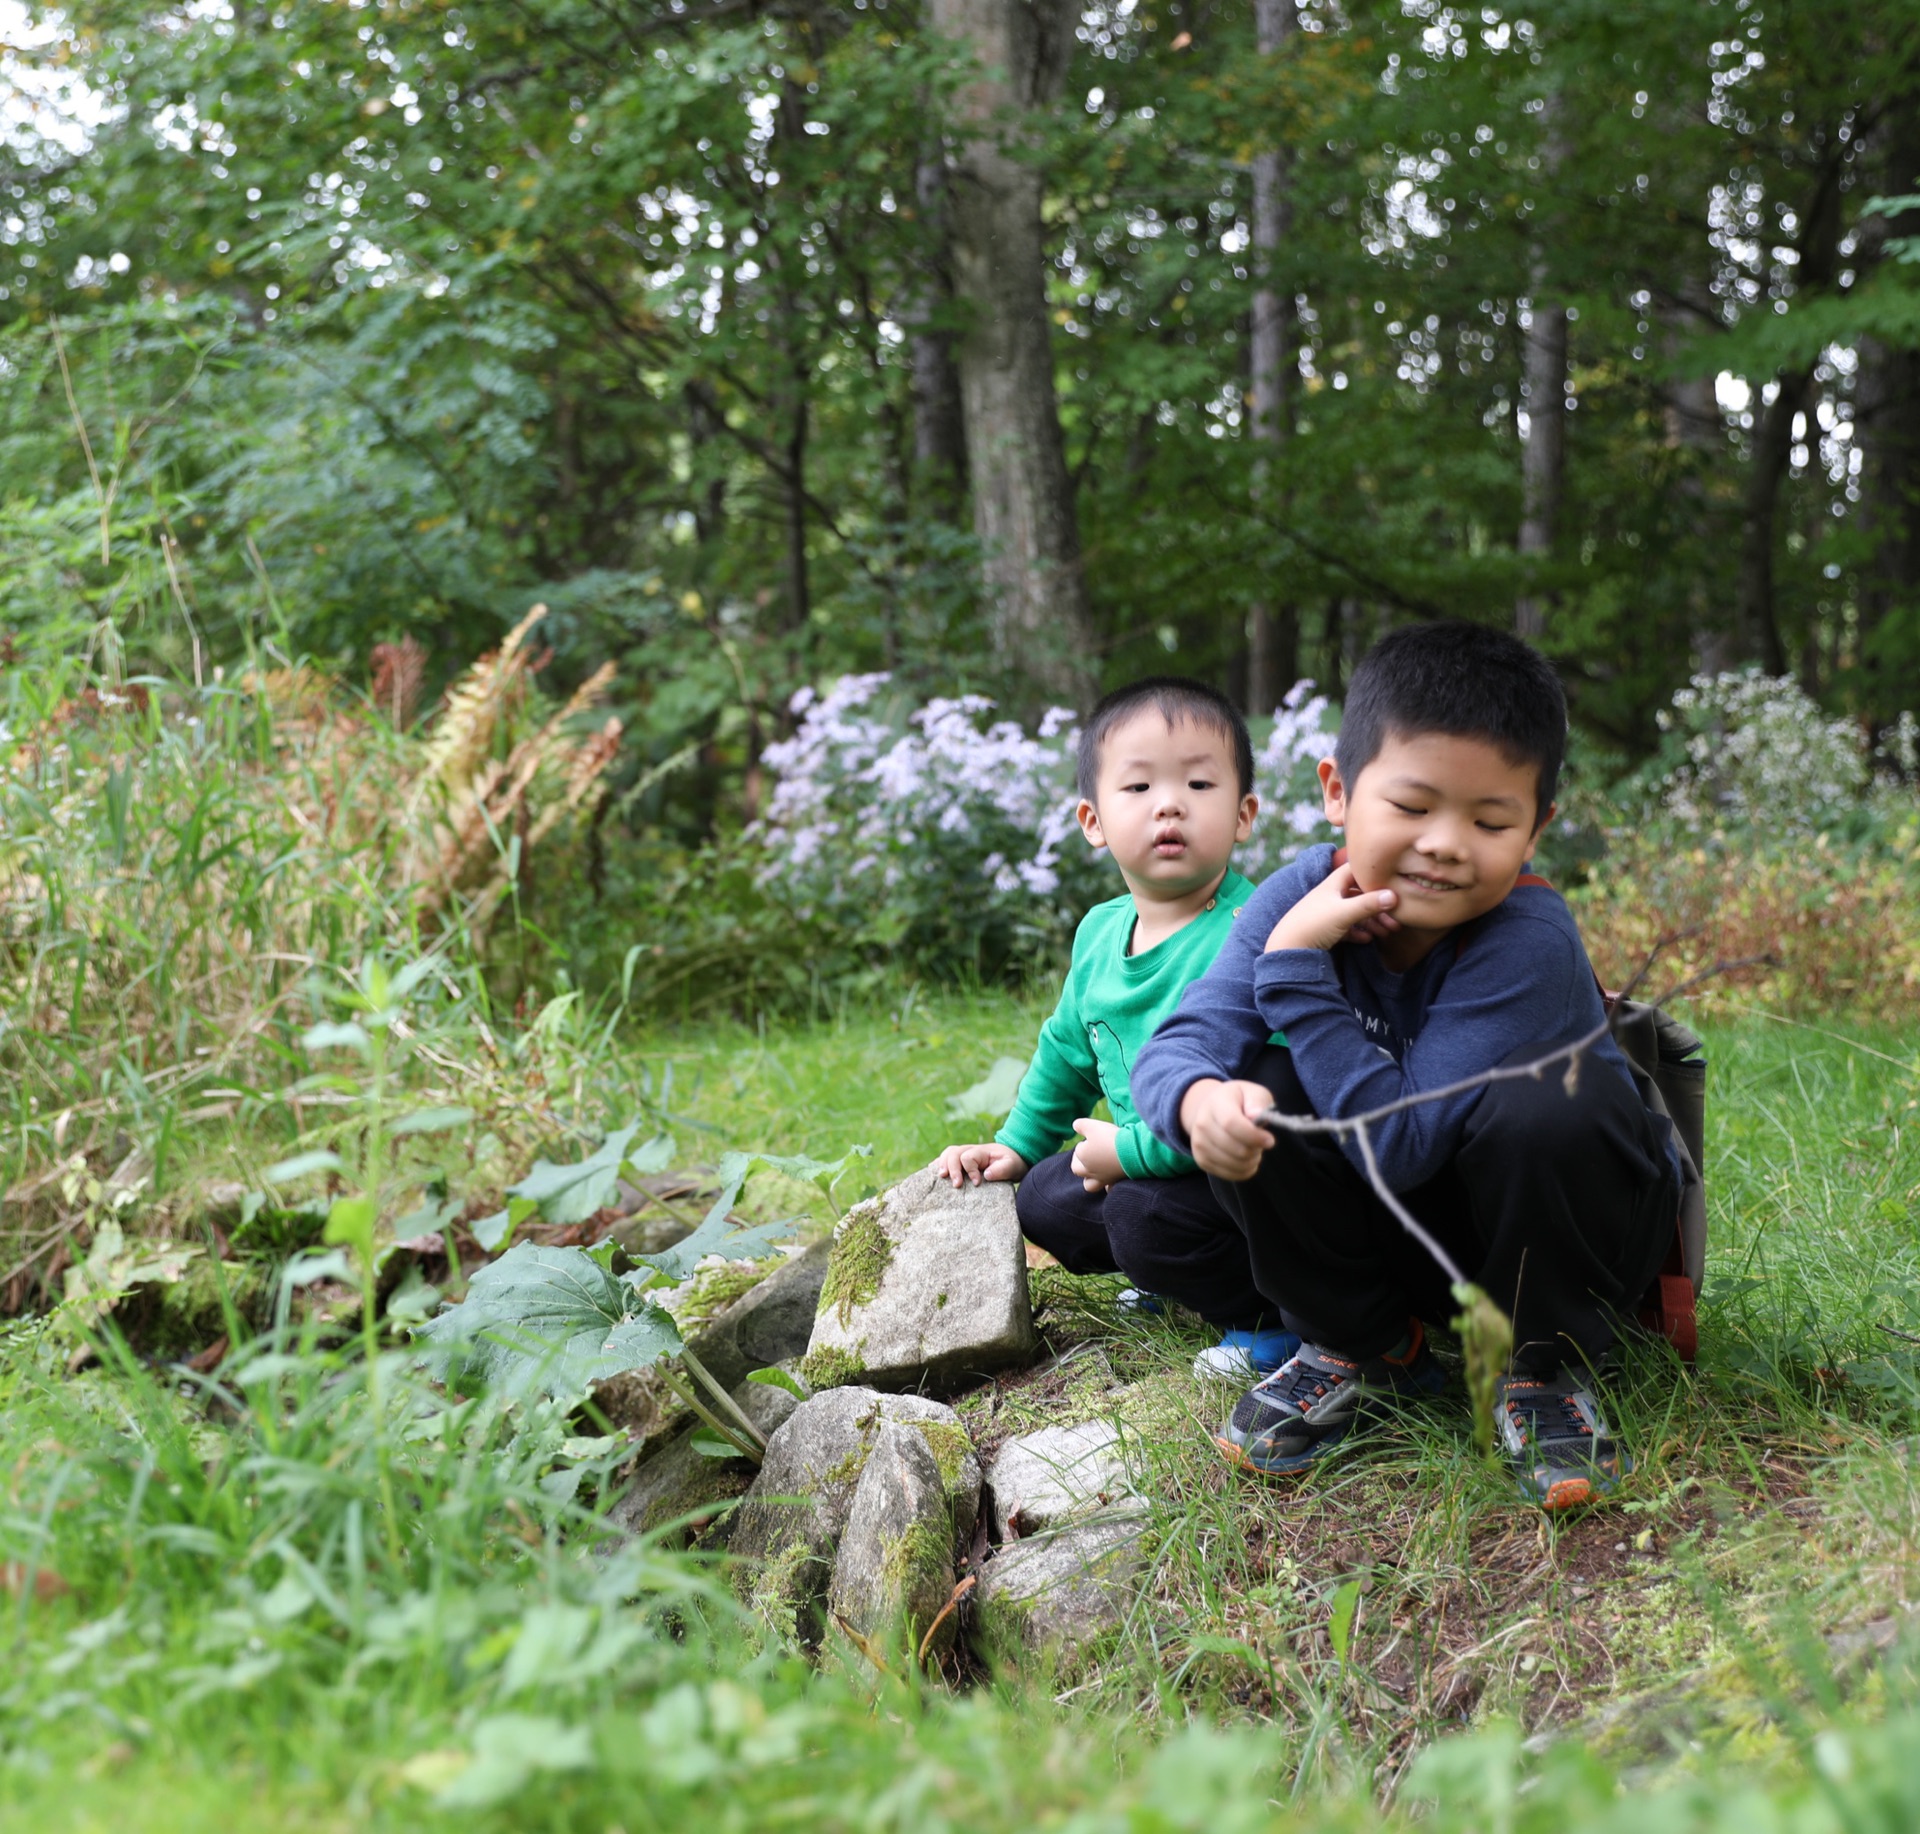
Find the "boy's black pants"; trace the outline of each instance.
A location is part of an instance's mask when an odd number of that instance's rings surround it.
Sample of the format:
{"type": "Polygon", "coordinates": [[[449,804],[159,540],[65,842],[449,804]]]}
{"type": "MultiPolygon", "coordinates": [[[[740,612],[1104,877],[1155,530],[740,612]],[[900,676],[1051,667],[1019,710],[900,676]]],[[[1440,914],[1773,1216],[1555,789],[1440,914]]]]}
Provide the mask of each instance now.
{"type": "MultiPolygon", "coordinates": [[[[1350,1355],[1369,1356],[1394,1347],[1413,1315],[1442,1323],[1458,1311],[1445,1275],[1372,1191],[1331,1135],[1281,1134],[1252,1179],[1242,1184],[1203,1176],[1120,1182],[1103,1194],[1087,1194],[1064,1152],[1034,1165],[1016,1191],[1023,1232],[1075,1273],[1122,1271],[1136,1286],[1182,1303],[1223,1329],[1283,1323],[1309,1341],[1350,1355]]],[[[1674,1235],[1680,1193],[1662,1132],[1625,1077],[1608,1065],[1587,1063],[1569,1097],[1558,1065],[1539,1078],[1489,1084],[1474,1108],[1454,1160],[1426,1184],[1398,1195],[1410,1211],[1514,1320],[1517,1367],[1550,1368],[1569,1348],[1597,1356],[1635,1310],[1674,1235]]],[[[1283,1113],[1313,1113],[1286,1048],[1271,1047],[1250,1067],[1248,1078],[1271,1088],[1283,1113]]],[[[1530,1062],[1552,1046],[1515,1051],[1508,1063],[1530,1062]]]]}
{"type": "Polygon", "coordinates": [[[1017,1214],[1024,1235],[1075,1274],[1123,1272],[1136,1288],[1167,1297],[1197,1312],[1221,1329],[1253,1329],[1262,1321],[1275,1324],[1274,1308],[1254,1288],[1245,1236],[1214,1195],[1207,1176],[1198,1172],[1170,1179],[1123,1179],[1103,1193],[1088,1193],[1070,1165],[1070,1153],[1064,1151],[1036,1163],[1015,1188],[1017,1214]]]}
{"type": "MultiPolygon", "coordinates": [[[[1631,1318],[1674,1236],[1680,1192],[1665,1146],[1665,1124],[1649,1114],[1628,1080],[1610,1065],[1588,1062],[1568,1095],[1561,1064],[1540,1076],[1489,1084],[1474,1107],[1453,1160],[1426,1184],[1398,1194],[1406,1207],[1514,1320],[1516,1367],[1549,1370],[1569,1350],[1595,1357],[1613,1342],[1619,1321],[1631,1318]]],[[[1457,1311],[1446,1276],[1380,1200],[1331,1136],[1282,1133],[1247,1183],[1211,1180],[1215,1196],[1241,1229],[1253,1283],[1305,1339],[1353,1356],[1378,1355],[1402,1339],[1410,1315],[1443,1322],[1457,1311]]],[[[1247,1074],[1273,1090],[1282,1113],[1313,1113],[1286,1048],[1269,1047],[1247,1074]]],[[[1506,1063],[1528,1063],[1553,1046],[1521,1048],[1506,1063]]]]}

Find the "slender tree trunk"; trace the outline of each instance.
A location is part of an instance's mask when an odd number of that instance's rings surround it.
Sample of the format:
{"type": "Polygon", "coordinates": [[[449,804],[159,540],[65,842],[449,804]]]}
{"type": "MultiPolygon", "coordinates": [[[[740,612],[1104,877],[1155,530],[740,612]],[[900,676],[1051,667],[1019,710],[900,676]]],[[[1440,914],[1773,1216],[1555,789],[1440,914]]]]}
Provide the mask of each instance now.
{"type": "MultiPolygon", "coordinates": [[[[1788,664],[1775,597],[1774,559],[1778,540],[1777,509],[1792,446],[1793,419],[1812,408],[1812,365],[1778,374],[1776,396],[1757,413],[1742,504],[1741,540],[1736,582],[1736,623],[1744,647],[1771,675],[1785,674],[1788,664]]],[[[1803,221],[1799,245],[1798,281],[1801,292],[1812,292],[1830,287],[1837,273],[1842,222],[1840,187],[1845,149],[1836,141],[1832,146],[1803,221]]]]}
{"type": "Polygon", "coordinates": [[[807,514],[805,473],[810,416],[803,383],[798,377],[787,446],[786,505],[787,552],[789,584],[789,629],[798,635],[806,632],[811,611],[807,543],[807,514]]]}
{"type": "Polygon", "coordinates": [[[914,411],[914,452],[916,472],[928,494],[930,507],[941,521],[956,521],[965,499],[967,466],[961,393],[952,330],[939,321],[951,302],[951,277],[948,258],[949,206],[946,170],[937,150],[916,163],[916,193],[921,225],[933,253],[928,279],[916,312],[911,347],[914,411]]]}
{"type": "MultiPolygon", "coordinates": [[[[1525,333],[1523,379],[1529,424],[1522,456],[1522,516],[1516,548],[1523,561],[1550,556],[1555,542],[1564,492],[1569,315],[1566,306],[1553,298],[1547,260],[1537,255],[1530,272],[1530,314],[1525,333]]],[[[1567,156],[1558,95],[1546,97],[1546,126],[1542,154],[1542,174],[1545,188],[1552,189],[1567,156]]],[[[1551,598],[1527,591],[1515,603],[1515,631],[1524,638],[1538,639],[1545,631],[1551,598]]]]}
{"type": "MultiPolygon", "coordinates": [[[[1717,538],[1719,518],[1706,485],[1709,474],[1726,458],[1727,436],[1713,380],[1705,375],[1671,379],[1665,387],[1663,410],[1666,445],[1677,457],[1679,521],[1691,523],[1696,551],[1701,557],[1688,592],[1693,672],[1714,677],[1735,667],[1738,643],[1726,620],[1725,598],[1713,565],[1723,543],[1717,538]]],[[[1703,281],[1684,284],[1680,296],[1664,309],[1664,345],[1669,362],[1676,364],[1693,328],[1717,321],[1711,293],[1703,281]]]]}
{"type": "MultiPolygon", "coordinates": [[[[1910,658],[1920,627],[1920,348],[1894,346],[1876,338],[1862,340],[1854,419],[1863,450],[1861,481],[1864,525],[1873,547],[1860,589],[1860,662],[1867,681],[1866,712],[1877,726],[1898,710],[1913,705],[1918,688],[1910,658]]],[[[1910,74],[1906,93],[1890,107],[1878,137],[1878,190],[1888,196],[1920,194],[1920,97],[1910,74]]],[[[1867,219],[1864,255],[1876,261],[1887,237],[1920,237],[1920,208],[1867,219]]]]}
{"type": "Polygon", "coordinates": [[[1017,145],[1022,119],[1059,98],[1073,50],[1078,9],[1068,0],[932,0],[934,28],[972,55],[979,73],[958,95],[959,139],[953,174],[952,257],[955,293],[971,316],[958,352],[974,529],[981,542],[988,619],[1000,659],[1040,694],[1084,705],[1098,680],[1072,491],[1058,413],[1047,302],[1041,173],[1017,145]]]}
{"type": "MultiPolygon", "coordinates": [[[[1276,284],[1272,269],[1292,230],[1291,151],[1274,146],[1255,153],[1252,166],[1252,240],[1257,287],[1252,304],[1249,405],[1252,436],[1258,447],[1278,456],[1291,432],[1290,370],[1293,360],[1293,299],[1291,289],[1276,284]]],[[[1299,622],[1297,609],[1291,602],[1276,603],[1264,593],[1248,607],[1247,711],[1256,714],[1271,714],[1298,674],[1299,622]]],[[[1281,51],[1297,29],[1296,0],[1255,0],[1256,47],[1263,58],[1281,51]]],[[[1257,499],[1268,495],[1272,482],[1269,458],[1257,459],[1253,486],[1257,499]]]]}
{"type": "MultiPolygon", "coordinates": [[[[1554,546],[1564,487],[1566,426],[1564,393],[1568,356],[1568,309],[1541,297],[1546,277],[1544,269],[1536,266],[1530,321],[1525,331],[1525,389],[1528,405],[1529,425],[1522,456],[1523,509],[1517,544],[1521,558],[1549,556],[1554,546]]],[[[1518,599],[1515,610],[1516,633],[1537,640],[1546,628],[1549,599],[1544,595],[1530,591],[1518,599]]]]}
{"type": "Polygon", "coordinates": [[[1761,410],[1754,431],[1746,486],[1742,501],[1741,538],[1736,585],[1736,615],[1745,653],[1758,659],[1768,674],[1778,676],[1787,673],[1786,651],[1776,613],[1774,575],[1777,506],[1791,448],[1793,420],[1810,405],[1811,368],[1804,368],[1778,376],[1775,398],[1761,410]]]}

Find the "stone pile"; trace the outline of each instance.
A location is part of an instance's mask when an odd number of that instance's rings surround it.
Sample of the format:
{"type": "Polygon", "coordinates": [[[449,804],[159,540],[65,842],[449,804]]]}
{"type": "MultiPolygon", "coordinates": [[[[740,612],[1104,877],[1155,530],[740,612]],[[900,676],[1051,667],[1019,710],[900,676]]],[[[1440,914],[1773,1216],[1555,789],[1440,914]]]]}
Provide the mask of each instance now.
{"type": "Polygon", "coordinates": [[[846,1650],[886,1667],[949,1648],[964,1631],[990,1659],[1043,1650],[1067,1660],[1122,1623],[1134,1608],[1150,1551],[1150,1519],[1120,1427],[1108,1420],[1067,1421],[1005,1442],[986,1469],[955,1410],[917,1390],[953,1394],[998,1372],[1031,1364],[1039,1352],[1011,1186],[954,1187],[921,1173],[850,1211],[831,1241],[792,1259],[709,1323],[694,1350],[768,1438],[763,1463],[701,1457],[687,1433],[641,1465],[612,1519],[634,1532],[673,1525],[734,1557],[740,1595],[778,1639],[805,1647],[846,1650]],[[751,1368],[796,1364],[815,1392],[801,1401],[777,1386],[744,1381],[751,1368]]]}

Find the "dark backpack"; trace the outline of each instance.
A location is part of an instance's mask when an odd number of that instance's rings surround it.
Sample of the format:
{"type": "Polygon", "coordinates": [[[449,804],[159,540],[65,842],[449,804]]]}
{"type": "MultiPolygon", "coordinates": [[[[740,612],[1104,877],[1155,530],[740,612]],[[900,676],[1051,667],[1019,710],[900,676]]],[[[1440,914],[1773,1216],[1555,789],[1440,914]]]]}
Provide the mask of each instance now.
{"type": "Polygon", "coordinates": [[[1675,1238],[1639,1309],[1639,1321],[1648,1331],[1667,1337],[1682,1360],[1693,1361],[1697,1350],[1696,1302],[1703,1280],[1707,1233],[1704,1175],[1704,1136],[1706,1065],[1700,1038],[1660,1007],[1604,993],[1612,1036],[1627,1059],[1642,1100],[1652,1113],[1669,1119],[1680,1152],[1683,1183],[1675,1238]]]}

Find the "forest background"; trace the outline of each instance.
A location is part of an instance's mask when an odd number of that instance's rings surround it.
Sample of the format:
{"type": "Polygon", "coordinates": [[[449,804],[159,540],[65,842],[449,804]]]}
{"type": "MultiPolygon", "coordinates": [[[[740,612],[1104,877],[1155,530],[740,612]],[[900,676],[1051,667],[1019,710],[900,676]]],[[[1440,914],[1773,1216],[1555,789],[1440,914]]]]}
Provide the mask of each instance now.
{"type": "Polygon", "coordinates": [[[113,628],[148,662],[181,679],[271,644],[364,684],[385,642],[389,709],[409,716],[540,601],[547,687],[564,696],[609,661],[624,744],[597,827],[606,838],[698,847],[763,811],[763,750],[794,731],[793,694],[847,671],[887,671],[895,710],[967,690],[1026,715],[1152,669],[1205,675],[1265,716],[1301,674],[1337,700],[1352,660],[1392,621],[1450,613],[1519,624],[1564,670],[1595,783],[1649,756],[1669,697],[1693,675],[1755,664],[1878,738],[1920,689],[1920,21],[1896,0],[1833,8],[1716,0],[1560,5],[1533,21],[1499,9],[1402,4],[720,0],[613,6],[594,0],[283,0],[269,7],[82,0],[26,15],[13,52],[0,235],[0,590],[11,622],[113,628]]]}
{"type": "MultiPolygon", "coordinates": [[[[1535,17],[1409,1],[1067,5],[1058,0],[178,0],[0,4],[0,1457],[1,1801],[44,1826],[227,1827],[242,1796],[277,1826],[685,1827],[1462,1828],[1907,1828],[1920,1816],[1911,1606],[1920,1547],[1920,1073],[1912,1024],[1920,954],[1920,16],[1909,0],[1565,0],[1535,17]],[[1561,667],[1576,719],[1563,808],[1541,851],[1614,985],[1661,947],[1651,987],[1735,960],[1686,1002],[1708,1043],[1713,1247],[1694,1370],[1647,1348],[1610,1398],[1641,1460],[1623,1508],[1544,1525],[1469,1448],[1459,1410],[1397,1427],[1310,1496],[1223,1483],[1189,1320],[1117,1315],[1101,1283],[1034,1278],[1053,1360],[973,1398],[1007,1426],[1130,1390],[1159,1402],[1152,1579],[1088,1674],[867,1675],[755,1629],[702,1558],[646,1542],[591,1561],[638,1448],[683,1419],[627,1366],[535,1405],[505,1386],[469,1402],[420,1374],[415,1327],[453,1316],[507,1241],[582,1260],[625,1160],[764,1248],[1004,1112],[1078,914],[1117,888],[1071,823],[1074,725],[1100,687],[1168,668],[1220,682],[1252,715],[1264,816],[1240,863],[1256,877],[1320,832],[1310,788],[1354,660],[1383,628],[1448,613],[1525,630],[1561,667]]],[[[747,1275],[674,1289],[689,1324],[747,1275]]]]}

